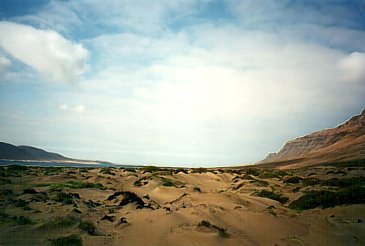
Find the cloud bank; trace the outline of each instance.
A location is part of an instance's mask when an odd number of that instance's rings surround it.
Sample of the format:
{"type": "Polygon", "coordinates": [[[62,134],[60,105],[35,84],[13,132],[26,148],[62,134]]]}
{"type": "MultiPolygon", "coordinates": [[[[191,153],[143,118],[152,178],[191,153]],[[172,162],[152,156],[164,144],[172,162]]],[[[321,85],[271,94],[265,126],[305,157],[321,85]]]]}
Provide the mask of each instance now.
{"type": "Polygon", "coordinates": [[[31,67],[41,74],[45,75],[54,81],[67,82],[76,80],[85,72],[86,66],[86,61],[89,53],[79,44],[74,43],[66,39],[56,32],[51,30],[44,30],[36,29],[30,26],[26,25],[3,21],[0,24],[0,33],[3,33],[0,37],[0,47],[6,52],[14,58],[31,67]]]}

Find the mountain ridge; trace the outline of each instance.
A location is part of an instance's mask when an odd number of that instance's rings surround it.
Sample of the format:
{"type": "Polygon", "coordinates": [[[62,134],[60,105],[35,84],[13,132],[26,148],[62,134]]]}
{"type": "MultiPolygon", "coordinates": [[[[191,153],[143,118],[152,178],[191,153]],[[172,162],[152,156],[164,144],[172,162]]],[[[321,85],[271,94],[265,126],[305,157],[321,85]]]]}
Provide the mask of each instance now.
{"type": "Polygon", "coordinates": [[[365,107],[360,114],[352,117],[345,122],[332,128],[328,128],[323,130],[314,132],[288,141],[277,153],[269,153],[267,157],[256,164],[270,164],[273,166],[280,166],[283,168],[294,168],[308,166],[326,162],[337,161],[342,161],[358,159],[365,159],[365,107]]]}
{"type": "Polygon", "coordinates": [[[2,142],[0,142],[0,159],[19,160],[56,160],[63,161],[72,160],[72,159],[64,156],[57,153],[49,152],[42,149],[30,146],[20,145],[21,146],[16,146],[8,143],[2,142]]]}

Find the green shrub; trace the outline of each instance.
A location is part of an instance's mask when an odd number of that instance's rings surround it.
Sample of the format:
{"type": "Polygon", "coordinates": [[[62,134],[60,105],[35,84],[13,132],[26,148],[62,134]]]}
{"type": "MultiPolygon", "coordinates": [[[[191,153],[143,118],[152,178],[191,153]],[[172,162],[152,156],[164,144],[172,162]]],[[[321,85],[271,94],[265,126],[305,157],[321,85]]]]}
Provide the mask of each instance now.
{"type": "Polygon", "coordinates": [[[79,228],[84,231],[88,233],[90,235],[96,235],[96,227],[92,222],[88,221],[81,221],[79,225],[79,228]]]}
{"type": "Polygon", "coordinates": [[[13,182],[9,179],[3,178],[0,178],[0,185],[10,184],[13,182]]]}
{"type": "Polygon", "coordinates": [[[353,186],[351,187],[344,188],[337,192],[327,191],[321,190],[323,191],[310,191],[305,194],[298,199],[292,202],[289,206],[289,208],[297,210],[301,210],[312,209],[318,207],[324,208],[333,207],[338,205],[359,204],[365,204],[365,188],[361,186],[353,186]]]}
{"type": "Polygon", "coordinates": [[[161,169],[159,167],[153,166],[146,166],[140,169],[145,172],[151,172],[151,173],[160,171],[161,169]]]}
{"type": "Polygon", "coordinates": [[[258,197],[263,197],[278,201],[281,203],[285,203],[287,202],[289,198],[284,196],[280,194],[278,194],[268,190],[262,190],[260,191],[255,193],[255,195],[260,196],[258,197]]]}
{"type": "Polygon", "coordinates": [[[249,168],[246,170],[246,174],[257,176],[259,176],[261,172],[261,170],[256,168],[249,168]]]}
{"type": "Polygon", "coordinates": [[[224,228],[222,228],[210,223],[209,221],[203,220],[202,221],[198,223],[198,227],[203,227],[216,229],[219,235],[219,236],[223,237],[227,237],[229,236],[226,232],[224,228]]]}
{"type": "Polygon", "coordinates": [[[54,194],[54,196],[53,200],[59,202],[60,202],[64,204],[72,204],[74,203],[74,199],[79,199],[79,196],[75,194],[68,193],[62,192],[58,192],[54,194]]]}
{"type": "Polygon", "coordinates": [[[35,224],[35,222],[34,222],[27,217],[23,216],[15,216],[14,219],[15,222],[20,225],[35,224]]]}
{"type": "Polygon", "coordinates": [[[302,181],[304,179],[302,178],[297,176],[293,176],[293,177],[288,178],[283,181],[284,183],[289,184],[296,184],[302,181]]]}
{"type": "Polygon", "coordinates": [[[82,240],[79,236],[75,235],[70,235],[72,236],[67,236],[54,239],[52,239],[51,244],[53,246],[82,246],[82,240]]]}
{"type": "Polygon", "coordinates": [[[205,173],[209,170],[206,168],[194,168],[193,170],[192,168],[192,173],[197,173],[202,174],[200,173],[205,173]]]}
{"type": "Polygon", "coordinates": [[[57,217],[50,220],[41,226],[40,228],[46,229],[55,228],[61,228],[68,227],[76,225],[79,221],[79,220],[76,216],[68,215],[69,216],[61,217],[57,217]]]}
{"type": "Polygon", "coordinates": [[[111,169],[109,168],[102,168],[100,172],[100,173],[110,175],[115,175],[115,173],[111,172],[111,169]]]}

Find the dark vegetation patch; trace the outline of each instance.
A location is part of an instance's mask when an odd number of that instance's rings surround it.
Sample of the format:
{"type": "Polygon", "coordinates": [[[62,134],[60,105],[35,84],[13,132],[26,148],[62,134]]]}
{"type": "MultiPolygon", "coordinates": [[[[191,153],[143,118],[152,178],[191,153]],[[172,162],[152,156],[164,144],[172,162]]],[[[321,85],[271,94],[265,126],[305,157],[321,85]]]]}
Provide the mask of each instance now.
{"type": "Polygon", "coordinates": [[[356,185],[360,185],[358,186],[365,185],[365,177],[351,177],[353,178],[349,178],[343,179],[333,178],[325,180],[320,179],[316,178],[306,178],[302,179],[302,184],[305,186],[312,186],[316,185],[323,186],[329,186],[338,187],[342,188],[351,186],[356,185]]]}
{"type": "Polygon", "coordinates": [[[287,202],[289,198],[281,194],[275,193],[271,191],[267,190],[262,190],[253,194],[260,197],[263,197],[278,201],[281,203],[285,203],[287,202]]]}
{"type": "Polygon", "coordinates": [[[123,167],[124,171],[131,172],[135,173],[136,171],[136,169],[134,168],[124,168],[123,167]]]}
{"type": "Polygon", "coordinates": [[[280,170],[265,170],[261,172],[258,177],[263,179],[276,178],[282,178],[283,176],[287,176],[288,174],[287,172],[280,170]]]}
{"type": "Polygon", "coordinates": [[[59,192],[55,192],[53,195],[53,200],[57,202],[60,202],[64,204],[73,204],[75,199],[80,199],[79,195],[77,194],[71,193],[59,192]]]}
{"type": "Polygon", "coordinates": [[[289,208],[297,210],[301,210],[312,209],[318,207],[325,208],[332,207],[340,205],[359,204],[365,204],[365,189],[363,186],[359,186],[355,185],[356,186],[347,187],[340,190],[336,192],[330,191],[308,191],[302,196],[298,199],[292,202],[289,206],[289,208]]]}
{"type": "Polygon", "coordinates": [[[132,203],[136,204],[137,208],[136,206],[137,209],[141,209],[145,207],[143,200],[134,193],[129,191],[124,191],[126,192],[121,192],[121,194],[123,197],[123,198],[119,204],[119,206],[124,206],[130,203],[132,203]]]}
{"type": "Polygon", "coordinates": [[[290,177],[284,180],[283,182],[287,184],[296,184],[302,181],[304,179],[298,176],[292,176],[294,177],[290,177]]]}
{"type": "Polygon", "coordinates": [[[142,179],[138,179],[138,180],[134,182],[134,186],[139,187],[143,186],[148,184],[148,178],[140,178],[142,179]]]}
{"type": "Polygon", "coordinates": [[[13,182],[9,179],[3,178],[0,178],[0,185],[10,184],[13,182]]]}
{"type": "Polygon", "coordinates": [[[34,224],[36,223],[27,217],[20,215],[22,216],[13,216],[12,218],[16,224],[17,223],[19,225],[23,225],[34,224]]]}
{"type": "Polygon", "coordinates": [[[68,227],[75,226],[79,221],[78,217],[70,215],[62,217],[57,217],[50,220],[44,224],[39,227],[39,229],[46,229],[44,230],[53,229],[58,229],[68,227]]]}
{"type": "Polygon", "coordinates": [[[177,168],[179,169],[175,169],[174,172],[176,174],[177,174],[181,172],[185,174],[189,174],[188,173],[187,169],[181,168],[177,168]]]}
{"type": "Polygon", "coordinates": [[[108,197],[107,200],[110,201],[115,199],[119,196],[123,194],[123,192],[119,191],[116,192],[108,197]]]}
{"type": "Polygon", "coordinates": [[[184,184],[178,181],[163,177],[160,177],[161,181],[162,181],[162,185],[166,187],[173,187],[180,188],[184,187],[184,184]]]}
{"type": "Polygon", "coordinates": [[[32,202],[46,202],[49,198],[48,194],[45,192],[39,192],[35,194],[34,194],[31,199],[32,202]]]}
{"type": "Polygon", "coordinates": [[[229,237],[229,236],[225,229],[217,226],[213,224],[208,221],[204,220],[203,220],[198,223],[198,227],[203,227],[215,229],[218,232],[219,236],[226,238],[229,237]]]}
{"type": "Polygon", "coordinates": [[[115,216],[105,215],[101,218],[102,222],[103,220],[107,220],[111,222],[114,222],[115,220],[115,216]]]}
{"type": "Polygon", "coordinates": [[[199,167],[201,168],[193,168],[191,172],[194,173],[199,173],[199,174],[208,172],[208,169],[207,168],[203,168],[199,167]]]}
{"type": "Polygon", "coordinates": [[[255,184],[262,187],[267,187],[269,184],[267,181],[263,180],[256,179],[252,177],[252,180],[249,182],[255,184]]]}
{"type": "Polygon", "coordinates": [[[90,188],[101,189],[106,189],[102,184],[98,183],[94,183],[77,181],[66,181],[68,182],[52,184],[48,184],[49,186],[49,190],[50,192],[57,191],[61,191],[65,188],[76,189],[90,188]]]}
{"type": "Polygon", "coordinates": [[[111,171],[111,168],[102,168],[100,172],[100,173],[104,174],[111,175],[115,176],[115,173],[111,171]]]}
{"type": "Polygon", "coordinates": [[[193,190],[194,192],[198,192],[201,193],[201,189],[198,187],[194,187],[193,190]]]}
{"type": "Polygon", "coordinates": [[[320,165],[325,166],[342,167],[365,167],[365,159],[357,159],[359,160],[346,161],[330,163],[322,164],[320,165]]]}
{"type": "Polygon", "coordinates": [[[347,173],[345,171],[341,170],[330,170],[326,172],[327,175],[332,174],[346,175],[347,173]]]}
{"type": "Polygon", "coordinates": [[[81,246],[83,245],[82,240],[79,236],[75,235],[70,235],[72,236],[68,236],[56,238],[51,240],[51,245],[54,246],[81,246]]]}
{"type": "Polygon", "coordinates": [[[88,233],[89,235],[93,235],[94,236],[98,235],[98,233],[96,229],[96,226],[90,221],[81,221],[79,224],[79,228],[84,231],[88,233]]]}
{"type": "Polygon", "coordinates": [[[261,173],[261,169],[255,168],[249,168],[246,170],[246,174],[252,175],[255,176],[259,176],[261,173]]]}
{"type": "Polygon", "coordinates": [[[94,201],[90,199],[86,201],[83,201],[85,205],[86,205],[90,208],[93,208],[98,207],[102,205],[100,202],[98,202],[94,201]]]}
{"type": "Polygon", "coordinates": [[[35,189],[29,188],[25,188],[27,189],[24,189],[22,194],[37,194],[38,193],[35,189]]]}

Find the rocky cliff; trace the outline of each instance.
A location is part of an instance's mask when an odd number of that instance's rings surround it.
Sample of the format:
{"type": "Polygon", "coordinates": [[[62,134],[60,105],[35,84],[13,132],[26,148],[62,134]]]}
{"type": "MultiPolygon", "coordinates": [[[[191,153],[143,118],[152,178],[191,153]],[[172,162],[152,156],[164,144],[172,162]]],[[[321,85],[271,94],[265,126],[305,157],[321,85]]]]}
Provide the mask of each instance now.
{"type": "Polygon", "coordinates": [[[336,127],[316,132],[297,138],[286,143],[280,151],[276,153],[271,153],[263,160],[258,163],[270,163],[280,165],[297,167],[301,166],[312,165],[317,163],[361,159],[365,159],[365,108],[360,115],[356,115],[344,123],[336,127]]]}

